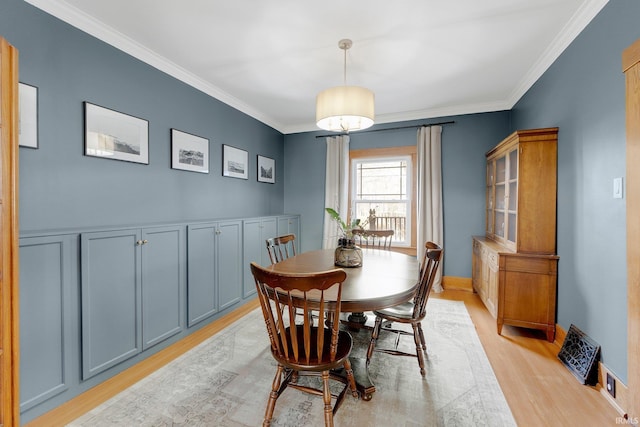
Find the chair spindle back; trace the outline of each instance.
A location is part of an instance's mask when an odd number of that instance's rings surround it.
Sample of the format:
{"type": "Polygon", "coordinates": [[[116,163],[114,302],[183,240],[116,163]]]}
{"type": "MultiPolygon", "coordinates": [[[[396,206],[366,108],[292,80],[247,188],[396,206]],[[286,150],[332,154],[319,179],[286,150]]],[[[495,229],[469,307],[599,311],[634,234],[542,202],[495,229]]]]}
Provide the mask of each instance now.
{"type": "Polygon", "coordinates": [[[317,273],[293,274],[277,273],[261,267],[252,261],[251,270],[254,276],[260,302],[274,357],[284,364],[288,362],[300,364],[314,365],[334,361],[338,342],[338,332],[341,301],[342,283],[346,278],[346,274],[341,268],[317,273]],[[330,360],[322,361],[323,351],[329,345],[330,360]],[[296,314],[301,314],[300,309],[304,313],[296,319],[302,319],[302,325],[295,322],[296,314]],[[312,310],[317,317],[317,324],[313,324],[312,310]],[[325,329],[324,325],[328,318],[331,329],[325,329]]]}
{"type": "Polygon", "coordinates": [[[442,256],[443,252],[442,248],[433,242],[428,242],[424,245],[426,250],[420,268],[420,273],[419,286],[414,297],[414,307],[413,318],[415,319],[420,318],[425,316],[428,297],[433,285],[442,256]]]}
{"type": "Polygon", "coordinates": [[[292,256],[296,255],[295,238],[295,234],[288,234],[272,238],[266,239],[266,245],[270,259],[272,264],[282,261],[292,256]]]}

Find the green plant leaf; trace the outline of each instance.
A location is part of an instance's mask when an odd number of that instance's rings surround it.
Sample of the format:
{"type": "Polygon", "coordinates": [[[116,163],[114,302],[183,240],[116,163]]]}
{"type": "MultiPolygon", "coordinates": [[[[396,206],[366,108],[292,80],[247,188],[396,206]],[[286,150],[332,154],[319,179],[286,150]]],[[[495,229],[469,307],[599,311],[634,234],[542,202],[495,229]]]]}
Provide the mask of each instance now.
{"type": "Polygon", "coordinates": [[[331,208],[325,208],[326,212],[330,215],[332,219],[338,222],[343,232],[347,232],[347,227],[346,223],[342,220],[338,212],[331,208]]]}

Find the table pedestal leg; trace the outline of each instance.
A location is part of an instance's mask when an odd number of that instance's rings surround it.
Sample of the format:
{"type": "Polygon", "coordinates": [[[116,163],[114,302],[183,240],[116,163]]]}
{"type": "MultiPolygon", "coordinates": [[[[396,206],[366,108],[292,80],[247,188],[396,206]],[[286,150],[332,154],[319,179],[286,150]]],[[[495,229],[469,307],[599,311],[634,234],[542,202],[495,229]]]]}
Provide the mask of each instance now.
{"type": "Polygon", "coordinates": [[[368,374],[368,371],[365,360],[358,358],[351,358],[350,360],[357,388],[360,394],[361,398],[365,401],[369,401],[372,399],[372,395],[375,391],[375,386],[372,382],[368,374]]]}
{"type": "Polygon", "coordinates": [[[367,320],[367,316],[362,312],[352,312],[348,317],[348,321],[352,323],[364,325],[365,324],[367,320]]]}

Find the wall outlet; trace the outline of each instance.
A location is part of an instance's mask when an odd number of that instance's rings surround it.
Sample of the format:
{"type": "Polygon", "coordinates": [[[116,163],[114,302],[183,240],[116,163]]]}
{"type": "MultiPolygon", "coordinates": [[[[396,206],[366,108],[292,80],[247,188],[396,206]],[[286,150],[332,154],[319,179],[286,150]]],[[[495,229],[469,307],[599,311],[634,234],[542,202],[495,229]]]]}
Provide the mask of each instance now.
{"type": "Polygon", "coordinates": [[[607,390],[612,397],[615,398],[615,379],[611,374],[607,373],[606,376],[606,386],[607,390]]]}

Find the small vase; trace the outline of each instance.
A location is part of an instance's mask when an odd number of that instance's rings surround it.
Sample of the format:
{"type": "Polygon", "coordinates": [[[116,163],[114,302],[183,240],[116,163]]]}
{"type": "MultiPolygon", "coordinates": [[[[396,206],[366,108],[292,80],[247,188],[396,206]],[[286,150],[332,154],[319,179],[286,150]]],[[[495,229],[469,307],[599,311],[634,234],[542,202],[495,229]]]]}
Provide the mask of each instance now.
{"type": "Polygon", "coordinates": [[[336,266],[352,268],[353,267],[362,267],[363,257],[362,250],[358,247],[352,239],[344,238],[340,238],[338,242],[338,246],[335,251],[334,256],[334,263],[336,266]]]}

